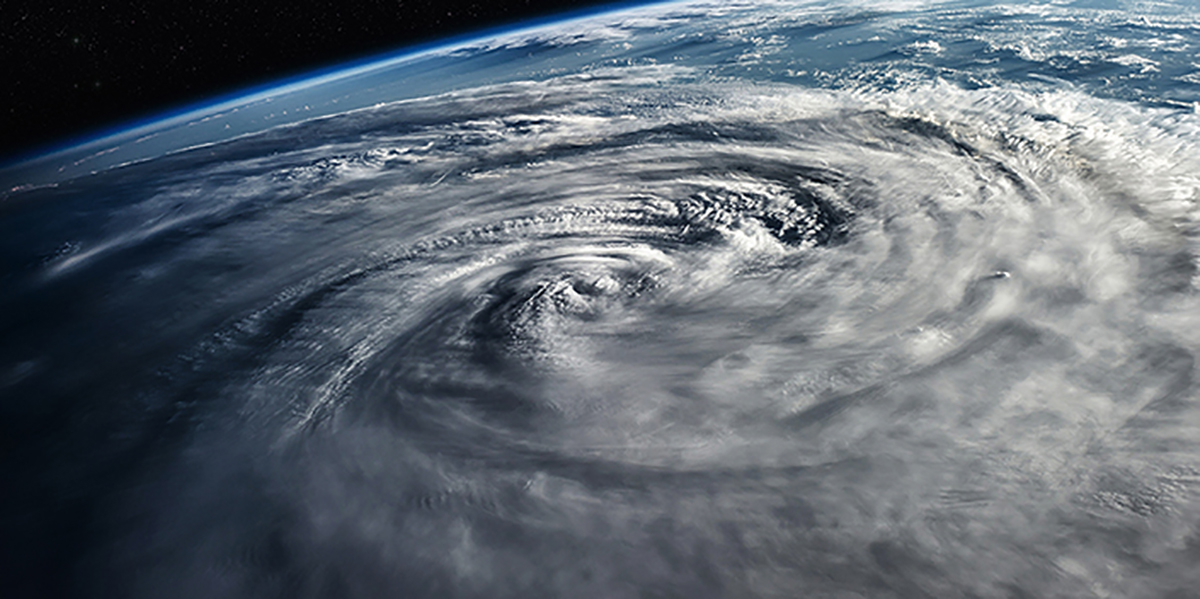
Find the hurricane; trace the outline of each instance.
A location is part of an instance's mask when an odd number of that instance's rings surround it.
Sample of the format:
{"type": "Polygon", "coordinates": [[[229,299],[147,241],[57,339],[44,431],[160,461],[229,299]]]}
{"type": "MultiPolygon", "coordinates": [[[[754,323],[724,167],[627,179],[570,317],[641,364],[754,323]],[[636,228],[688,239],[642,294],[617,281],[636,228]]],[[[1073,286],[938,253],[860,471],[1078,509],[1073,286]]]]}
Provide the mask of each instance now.
{"type": "MultiPolygon", "coordinates": [[[[1197,254],[1200,229],[1200,14],[1182,4],[1063,2],[1023,5],[927,2],[882,7],[840,3],[657,4],[435,51],[439,74],[461,60],[491,74],[428,93],[421,88],[354,106],[28,185],[10,185],[0,198],[0,403],[3,407],[6,557],[17,596],[146,597],[1188,597],[1200,586],[1200,412],[1194,359],[1200,349],[1197,254]]],[[[408,62],[376,76],[405,86],[408,62]]]]}

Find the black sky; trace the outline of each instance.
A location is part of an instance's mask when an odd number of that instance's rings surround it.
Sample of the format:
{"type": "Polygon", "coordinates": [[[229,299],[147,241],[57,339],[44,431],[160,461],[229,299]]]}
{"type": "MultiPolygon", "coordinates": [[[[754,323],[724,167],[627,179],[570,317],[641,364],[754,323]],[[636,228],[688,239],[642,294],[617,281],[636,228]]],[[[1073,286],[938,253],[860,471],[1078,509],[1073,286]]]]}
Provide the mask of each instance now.
{"type": "Polygon", "coordinates": [[[0,119],[0,161],[5,161],[116,124],[243,87],[360,57],[482,29],[517,23],[532,18],[605,5],[600,0],[492,0],[476,1],[348,0],[343,2],[302,0],[39,0],[18,5],[10,0],[0,0],[0,67],[3,71],[3,114],[0,119]]]}

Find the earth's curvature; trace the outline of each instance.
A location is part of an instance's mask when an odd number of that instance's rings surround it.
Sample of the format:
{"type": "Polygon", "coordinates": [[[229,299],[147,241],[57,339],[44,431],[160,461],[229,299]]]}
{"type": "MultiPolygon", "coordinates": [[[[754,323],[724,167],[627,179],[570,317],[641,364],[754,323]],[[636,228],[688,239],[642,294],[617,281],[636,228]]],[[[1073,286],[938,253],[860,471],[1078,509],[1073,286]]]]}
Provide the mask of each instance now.
{"type": "Polygon", "coordinates": [[[1197,255],[1200,224],[1200,12],[1180,2],[665,4],[477,40],[260,94],[5,170],[0,207],[0,471],[5,597],[1193,597],[1200,587],[1200,394],[1194,359],[1200,348],[1197,255]]]}

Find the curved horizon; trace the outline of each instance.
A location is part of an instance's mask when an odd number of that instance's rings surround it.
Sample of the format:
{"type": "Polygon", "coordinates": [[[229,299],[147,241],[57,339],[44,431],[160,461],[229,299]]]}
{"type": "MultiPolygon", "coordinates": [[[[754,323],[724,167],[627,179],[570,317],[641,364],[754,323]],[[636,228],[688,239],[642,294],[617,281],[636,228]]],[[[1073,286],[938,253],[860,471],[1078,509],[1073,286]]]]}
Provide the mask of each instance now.
{"type": "Polygon", "coordinates": [[[638,8],[686,2],[688,0],[621,0],[592,7],[556,13],[472,30],[429,41],[403,45],[384,51],[296,70],[291,73],[234,88],[230,91],[202,95],[203,99],[177,103],[149,111],[146,116],[119,119],[50,141],[35,144],[6,156],[0,156],[0,172],[17,169],[22,166],[144,129],[151,129],[166,126],[168,121],[192,119],[205,114],[254,102],[259,99],[283,93],[292,93],[301,89],[401,64],[436,52],[452,50],[478,41],[529,32],[549,26],[558,25],[638,8]]]}

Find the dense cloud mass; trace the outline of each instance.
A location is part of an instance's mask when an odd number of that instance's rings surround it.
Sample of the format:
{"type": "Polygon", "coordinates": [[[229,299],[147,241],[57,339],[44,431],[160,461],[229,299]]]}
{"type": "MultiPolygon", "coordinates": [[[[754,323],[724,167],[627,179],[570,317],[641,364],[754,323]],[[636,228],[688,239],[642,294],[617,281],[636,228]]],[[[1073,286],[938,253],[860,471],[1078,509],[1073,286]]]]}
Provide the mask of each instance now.
{"type": "MultiPolygon", "coordinates": [[[[9,439],[4,466],[28,486],[7,501],[5,522],[25,544],[15,588],[75,596],[394,597],[1183,597],[1200,587],[1200,422],[1194,364],[1200,341],[1196,256],[1200,121],[1179,89],[1151,103],[1140,78],[1107,71],[1108,83],[1056,83],[1006,70],[1005,27],[1050,36],[1059,27],[1089,35],[1151,37],[1185,55],[1200,42],[1193,16],[1131,24],[1120,11],[944,7],[889,14],[771,4],[715,11],[679,6],[454,50],[458,56],[570,56],[600,46],[631,57],[324,116],[49,185],[13,188],[0,215],[18,234],[0,241],[5,270],[0,387],[9,439]],[[877,64],[836,56],[842,70],[812,69],[796,84],[779,75],[831,46],[880,43],[877,64]],[[998,47],[967,62],[950,48],[972,34],[998,47]],[[676,41],[638,46],[652,31],[676,41]]],[[[1064,45],[1077,58],[1102,50],[1064,45]]]]}

